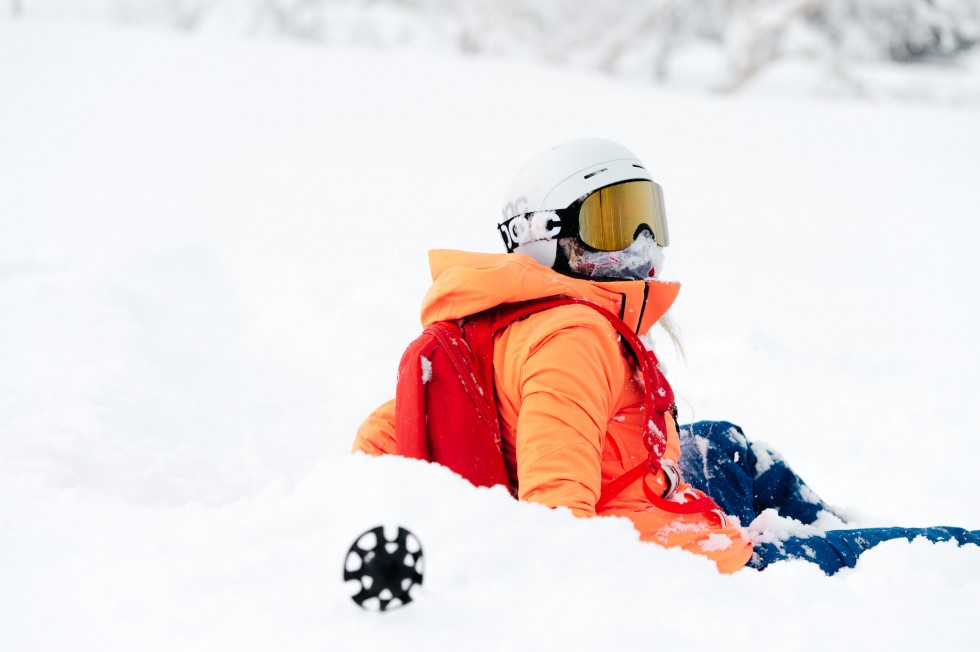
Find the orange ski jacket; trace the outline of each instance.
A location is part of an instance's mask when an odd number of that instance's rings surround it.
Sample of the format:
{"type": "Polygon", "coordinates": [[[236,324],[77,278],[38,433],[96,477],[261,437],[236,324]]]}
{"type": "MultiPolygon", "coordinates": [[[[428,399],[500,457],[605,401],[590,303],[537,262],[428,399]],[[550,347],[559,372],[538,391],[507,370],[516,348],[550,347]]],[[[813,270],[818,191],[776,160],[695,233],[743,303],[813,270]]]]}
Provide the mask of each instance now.
{"type": "MultiPolygon", "coordinates": [[[[630,518],[643,540],[685,549],[712,559],[720,571],[730,573],[742,568],[753,552],[733,517],[721,518],[709,513],[677,514],[660,510],[649,501],[642,483],[659,496],[669,487],[663,472],[644,475],[597,511],[596,505],[603,488],[649,456],[643,440],[643,387],[632,360],[609,321],[587,306],[566,305],[536,313],[503,329],[495,339],[493,364],[496,395],[506,466],[521,499],[554,507],[566,507],[579,516],[622,516],[630,518]]],[[[679,292],[679,284],[654,281],[595,282],[564,276],[522,254],[482,254],[438,249],[429,253],[433,283],[422,302],[422,324],[459,319],[504,304],[562,295],[591,301],[617,314],[640,335],[644,333],[667,311],[679,292]]],[[[394,453],[394,401],[389,401],[373,412],[358,430],[353,449],[371,454],[394,453]]],[[[665,462],[677,462],[680,450],[676,425],[668,414],[665,462]]],[[[674,492],[682,502],[702,495],[682,481],[674,492]]]]}

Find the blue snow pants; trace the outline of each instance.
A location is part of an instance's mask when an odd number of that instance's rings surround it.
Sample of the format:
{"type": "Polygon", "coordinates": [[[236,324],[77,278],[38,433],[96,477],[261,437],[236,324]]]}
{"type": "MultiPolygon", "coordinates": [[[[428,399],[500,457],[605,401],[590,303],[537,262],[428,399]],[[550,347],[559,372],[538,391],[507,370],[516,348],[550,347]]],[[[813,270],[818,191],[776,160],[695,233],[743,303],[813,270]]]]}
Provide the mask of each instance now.
{"type": "MultiPolygon", "coordinates": [[[[680,428],[681,457],[680,464],[684,479],[713,498],[726,513],[737,517],[746,526],[762,511],[773,508],[781,515],[811,525],[822,510],[833,512],[774,452],[749,442],[740,427],[727,422],[700,421],[680,428]]],[[[845,567],[854,568],[861,553],[885,541],[923,537],[933,542],[952,540],[980,545],[980,532],[950,527],[905,528],[887,527],[832,530],[825,532],[825,536],[795,537],[772,543],[757,543],[748,566],[761,570],[773,562],[789,559],[802,559],[816,564],[830,576],[845,567]]]]}

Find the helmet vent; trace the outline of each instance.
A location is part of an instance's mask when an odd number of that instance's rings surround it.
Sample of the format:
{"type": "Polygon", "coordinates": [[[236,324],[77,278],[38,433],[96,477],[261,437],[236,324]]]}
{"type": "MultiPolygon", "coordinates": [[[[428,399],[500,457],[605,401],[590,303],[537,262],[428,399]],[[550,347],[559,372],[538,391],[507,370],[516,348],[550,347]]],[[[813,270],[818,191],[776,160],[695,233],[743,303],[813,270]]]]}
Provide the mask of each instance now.
{"type": "Polygon", "coordinates": [[[584,175],[583,179],[588,179],[596,175],[606,171],[609,169],[607,168],[603,168],[597,171],[584,175]]]}
{"type": "Polygon", "coordinates": [[[647,169],[642,165],[641,165],[634,163],[633,166],[634,167],[642,169],[647,169]]]}

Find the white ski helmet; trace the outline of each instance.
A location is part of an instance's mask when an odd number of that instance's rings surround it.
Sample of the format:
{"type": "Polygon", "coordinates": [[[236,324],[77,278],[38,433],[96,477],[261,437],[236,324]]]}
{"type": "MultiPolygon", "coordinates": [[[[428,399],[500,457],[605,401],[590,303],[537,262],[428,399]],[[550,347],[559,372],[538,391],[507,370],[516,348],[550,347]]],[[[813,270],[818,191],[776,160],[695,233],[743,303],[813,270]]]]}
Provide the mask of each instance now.
{"type": "Polygon", "coordinates": [[[528,163],[511,182],[504,199],[503,221],[497,225],[508,251],[526,254],[549,267],[555,266],[558,238],[577,237],[588,247],[605,251],[619,250],[627,247],[641,230],[648,230],[661,248],[669,242],[661,189],[639,159],[625,147],[609,139],[585,138],[570,141],[547,150],[528,163]]]}

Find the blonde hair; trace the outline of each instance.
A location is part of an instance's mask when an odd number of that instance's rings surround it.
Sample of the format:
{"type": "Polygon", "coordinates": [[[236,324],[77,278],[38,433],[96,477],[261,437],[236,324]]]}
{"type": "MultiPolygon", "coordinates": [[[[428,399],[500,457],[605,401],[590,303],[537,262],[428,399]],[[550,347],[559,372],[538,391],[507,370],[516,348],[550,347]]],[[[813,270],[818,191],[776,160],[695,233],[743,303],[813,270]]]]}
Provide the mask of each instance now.
{"type": "MultiPolygon", "coordinates": [[[[682,361],[686,362],[686,353],[679,327],[667,311],[654,325],[659,326],[667,335],[671,343],[682,361]]],[[[647,343],[653,349],[652,329],[647,335],[647,343]]]]}

